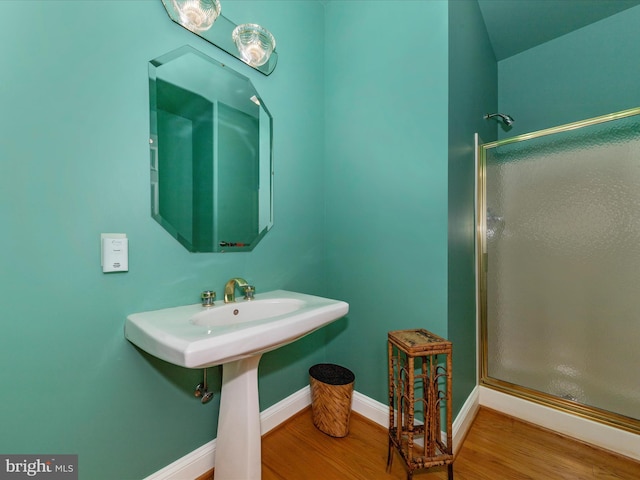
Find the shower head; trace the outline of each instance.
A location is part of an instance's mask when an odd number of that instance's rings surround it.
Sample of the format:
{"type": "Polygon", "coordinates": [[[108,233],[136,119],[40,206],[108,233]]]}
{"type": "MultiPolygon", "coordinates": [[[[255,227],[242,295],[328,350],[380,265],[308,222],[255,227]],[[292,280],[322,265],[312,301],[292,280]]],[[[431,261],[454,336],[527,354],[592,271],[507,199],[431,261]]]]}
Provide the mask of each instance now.
{"type": "Polygon", "coordinates": [[[487,114],[483,117],[486,119],[490,119],[496,117],[497,117],[502,120],[503,124],[508,127],[512,126],[515,120],[509,115],[498,113],[495,113],[491,114],[487,114]]]}

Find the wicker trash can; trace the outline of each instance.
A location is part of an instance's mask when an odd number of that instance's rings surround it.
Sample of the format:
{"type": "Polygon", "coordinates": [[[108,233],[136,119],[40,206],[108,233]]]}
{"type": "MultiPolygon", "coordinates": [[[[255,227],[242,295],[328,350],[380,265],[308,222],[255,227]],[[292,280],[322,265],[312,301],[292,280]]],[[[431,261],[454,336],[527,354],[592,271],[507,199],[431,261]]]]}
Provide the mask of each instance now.
{"type": "Polygon", "coordinates": [[[330,364],[317,364],[309,369],[312,404],[312,415],[314,425],[324,433],[333,437],[344,437],[348,435],[353,390],[355,375],[349,370],[338,365],[330,364]]]}

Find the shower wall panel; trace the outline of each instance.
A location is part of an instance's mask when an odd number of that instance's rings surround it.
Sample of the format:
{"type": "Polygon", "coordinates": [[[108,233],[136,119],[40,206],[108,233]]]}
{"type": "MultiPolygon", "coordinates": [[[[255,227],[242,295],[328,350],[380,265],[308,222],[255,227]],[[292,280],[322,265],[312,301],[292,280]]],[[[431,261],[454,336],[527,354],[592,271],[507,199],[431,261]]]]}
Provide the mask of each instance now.
{"type": "Polygon", "coordinates": [[[485,199],[486,296],[484,306],[486,341],[486,371],[489,377],[578,403],[635,419],[640,419],[640,271],[640,114],[624,118],[497,146],[485,151],[485,199]]]}

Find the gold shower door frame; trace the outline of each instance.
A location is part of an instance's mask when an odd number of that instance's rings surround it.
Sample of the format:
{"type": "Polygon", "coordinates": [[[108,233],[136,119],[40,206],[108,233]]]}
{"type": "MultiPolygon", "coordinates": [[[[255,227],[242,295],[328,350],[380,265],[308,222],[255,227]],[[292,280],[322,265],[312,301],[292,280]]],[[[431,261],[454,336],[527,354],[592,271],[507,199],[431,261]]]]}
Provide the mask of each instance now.
{"type": "MultiPolygon", "coordinates": [[[[640,433],[640,420],[599,408],[587,405],[490,376],[488,370],[489,355],[488,346],[488,288],[487,269],[488,265],[487,244],[487,197],[486,193],[487,179],[486,167],[488,152],[494,148],[556,134],[629,117],[640,114],[640,107],[631,109],[559,126],[489,143],[478,145],[477,209],[476,213],[477,231],[477,252],[478,294],[480,325],[480,384],[489,388],[575,415],[634,433],[640,433]]],[[[636,365],[621,365],[621,368],[636,369],[640,367],[636,365]]]]}

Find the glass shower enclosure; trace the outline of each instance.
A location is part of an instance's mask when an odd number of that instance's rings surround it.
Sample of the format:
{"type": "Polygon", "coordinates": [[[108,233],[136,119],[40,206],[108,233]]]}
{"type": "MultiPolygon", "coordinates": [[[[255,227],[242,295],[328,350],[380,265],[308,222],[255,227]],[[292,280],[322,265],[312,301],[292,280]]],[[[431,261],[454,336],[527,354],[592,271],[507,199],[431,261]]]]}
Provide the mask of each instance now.
{"type": "Polygon", "coordinates": [[[485,386],[640,434],[640,107],[478,146],[478,256],[481,356],[481,383],[485,386]]]}

